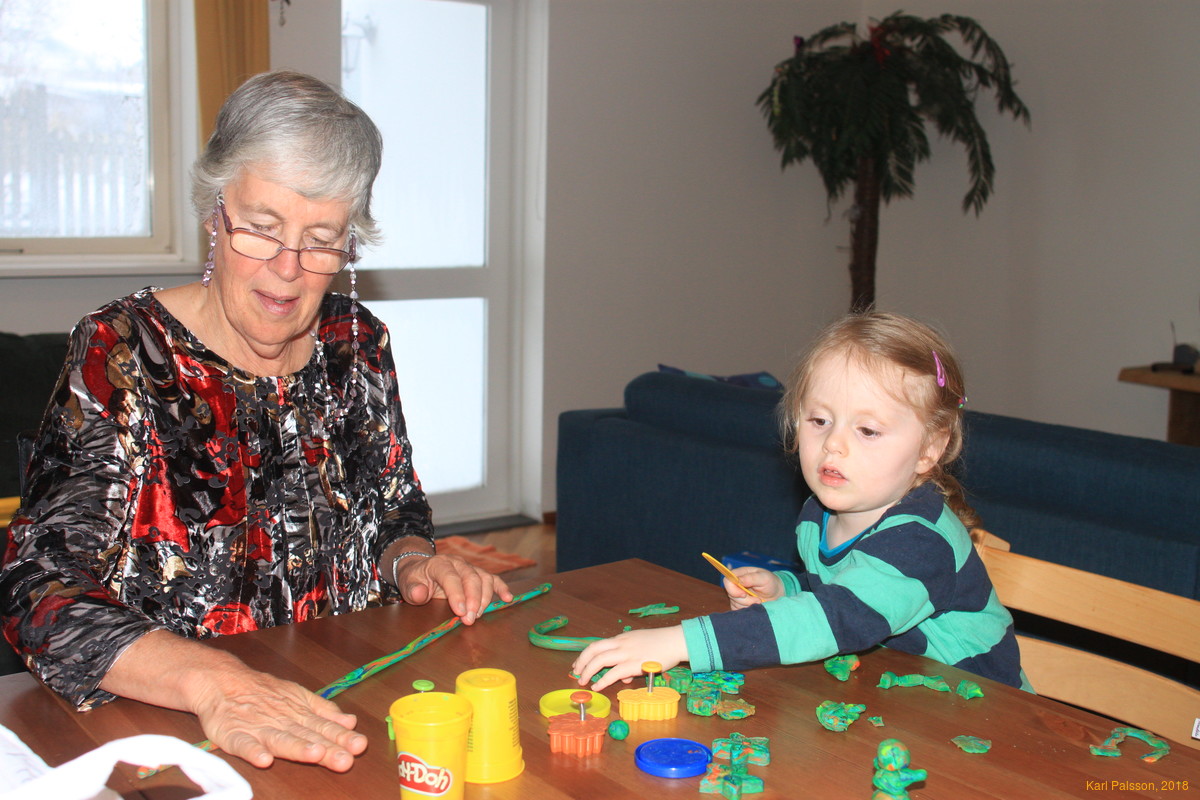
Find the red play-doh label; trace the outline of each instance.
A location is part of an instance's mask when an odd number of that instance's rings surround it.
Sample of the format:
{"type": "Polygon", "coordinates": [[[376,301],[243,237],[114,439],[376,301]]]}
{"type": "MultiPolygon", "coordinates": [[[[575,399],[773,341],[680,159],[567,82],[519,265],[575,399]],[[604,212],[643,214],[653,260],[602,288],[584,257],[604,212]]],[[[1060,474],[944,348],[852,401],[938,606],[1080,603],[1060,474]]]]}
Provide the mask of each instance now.
{"type": "Polygon", "coordinates": [[[400,788],[421,794],[436,797],[445,795],[454,783],[451,771],[445,767],[428,764],[418,756],[409,752],[400,752],[397,756],[400,788]]]}

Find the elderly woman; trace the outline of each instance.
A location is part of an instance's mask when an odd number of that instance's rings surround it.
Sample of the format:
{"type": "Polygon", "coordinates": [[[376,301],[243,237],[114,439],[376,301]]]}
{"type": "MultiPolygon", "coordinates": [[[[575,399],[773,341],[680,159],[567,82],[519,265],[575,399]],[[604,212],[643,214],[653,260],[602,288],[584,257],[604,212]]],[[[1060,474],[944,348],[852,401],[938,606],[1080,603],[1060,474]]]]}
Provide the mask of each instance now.
{"type": "Polygon", "coordinates": [[[5,636],[42,680],[82,710],[119,696],[195,713],[214,744],[263,768],[279,757],[346,770],[367,745],[352,716],[300,686],[251,669],[237,659],[198,640],[399,601],[418,604],[442,597],[470,625],[496,594],[506,601],[513,597],[502,580],[455,557],[436,555],[429,508],[413,469],[386,328],[355,301],[353,266],[360,246],[378,236],[369,204],[381,157],[381,136],[367,115],[324,83],[298,73],[276,72],[253,77],[225,102],[205,152],[195,164],[193,202],[210,237],[203,280],[167,290],[147,289],[116,301],[83,319],[72,334],[67,363],[45,416],[22,510],[10,528],[0,587],[5,636]],[[333,276],[350,265],[350,297],[328,292],[333,276]]]}

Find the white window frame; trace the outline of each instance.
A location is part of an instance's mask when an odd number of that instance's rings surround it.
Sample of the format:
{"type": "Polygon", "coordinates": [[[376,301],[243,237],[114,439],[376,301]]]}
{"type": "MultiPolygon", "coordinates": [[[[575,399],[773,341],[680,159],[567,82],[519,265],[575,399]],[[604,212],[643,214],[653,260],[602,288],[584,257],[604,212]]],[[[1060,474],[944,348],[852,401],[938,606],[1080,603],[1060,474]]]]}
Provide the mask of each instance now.
{"type": "MultiPolygon", "coordinates": [[[[541,268],[545,218],[540,187],[543,180],[547,9],[545,0],[457,0],[490,7],[489,38],[487,225],[485,259],[483,267],[371,270],[371,280],[377,297],[403,300],[472,297],[484,298],[487,304],[485,356],[487,365],[485,412],[485,455],[483,485],[465,490],[429,494],[440,535],[470,530],[475,523],[517,518],[541,520],[541,268]]],[[[414,461],[420,474],[422,441],[414,437],[414,461]]],[[[371,297],[363,298],[369,308],[371,297]]]]}
{"type": "Polygon", "coordinates": [[[200,225],[190,212],[189,168],[198,150],[198,126],[193,3],[167,0],[146,0],[151,120],[151,237],[29,238],[0,238],[0,277],[32,277],[195,273],[200,263],[200,225]]]}

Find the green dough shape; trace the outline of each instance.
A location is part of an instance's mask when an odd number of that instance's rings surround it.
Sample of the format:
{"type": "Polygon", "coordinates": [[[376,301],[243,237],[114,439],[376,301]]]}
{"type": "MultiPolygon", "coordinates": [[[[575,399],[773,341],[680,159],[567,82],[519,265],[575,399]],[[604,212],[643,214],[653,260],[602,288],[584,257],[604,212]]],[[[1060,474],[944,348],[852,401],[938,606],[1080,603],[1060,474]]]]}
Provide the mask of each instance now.
{"type": "Polygon", "coordinates": [[[566,651],[581,651],[594,641],[599,641],[602,637],[581,637],[551,636],[547,634],[564,627],[570,622],[566,616],[558,616],[534,625],[528,633],[529,641],[534,645],[546,649],[566,651]]]}
{"type": "Polygon", "coordinates": [[[615,740],[623,740],[627,738],[630,732],[630,726],[625,720],[617,719],[610,723],[607,728],[608,735],[615,740]]]}
{"type": "Polygon", "coordinates": [[[630,609],[628,613],[634,614],[643,617],[654,615],[663,615],[679,613],[679,606],[674,606],[668,607],[662,602],[648,605],[638,608],[630,609]]]}
{"type": "Polygon", "coordinates": [[[1119,757],[1121,753],[1118,746],[1127,738],[1133,738],[1141,740],[1153,748],[1151,752],[1140,757],[1143,761],[1150,763],[1155,762],[1170,752],[1170,746],[1166,741],[1145,730],[1126,727],[1116,727],[1102,745],[1089,745],[1090,752],[1094,755],[1108,757],[1119,757]]]}
{"type": "Polygon", "coordinates": [[[826,700],[816,707],[816,715],[819,723],[828,730],[838,732],[845,731],[859,716],[866,707],[861,704],[848,704],[830,700],[826,700]]]}
{"type": "Polygon", "coordinates": [[[953,738],[951,741],[965,752],[975,754],[981,754],[989,751],[992,745],[992,741],[968,735],[960,735],[953,738]]]}
{"type": "Polygon", "coordinates": [[[855,670],[860,666],[861,662],[859,658],[856,654],[848,654],[835,656],[825,660],[824,665],[825,670],[839,681],[847,681],[850,673],[855,670]]]}

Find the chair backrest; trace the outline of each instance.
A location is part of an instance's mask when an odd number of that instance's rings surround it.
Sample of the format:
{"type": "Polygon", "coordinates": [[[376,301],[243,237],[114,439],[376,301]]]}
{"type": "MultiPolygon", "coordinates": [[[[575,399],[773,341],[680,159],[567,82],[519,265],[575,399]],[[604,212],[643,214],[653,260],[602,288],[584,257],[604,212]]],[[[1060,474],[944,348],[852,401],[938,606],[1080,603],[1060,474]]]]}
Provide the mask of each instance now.
{"type": "MultiPolygon", "coordinates": [[[[974,538],[1001,602],[1008,607],[1121,639],[1200,663],[1200,602],[1149,588],[1010,552],[1006,542],[986,532],[977,531],[974,538]]],[[[1190,737],[1200,713],[1200,690],[1132,665],[1045,640],[1018,635],[1022,665],[1032,685],[1039,694],[1088,709],[1200,750],[1200,741],[1190,737]]]]}

